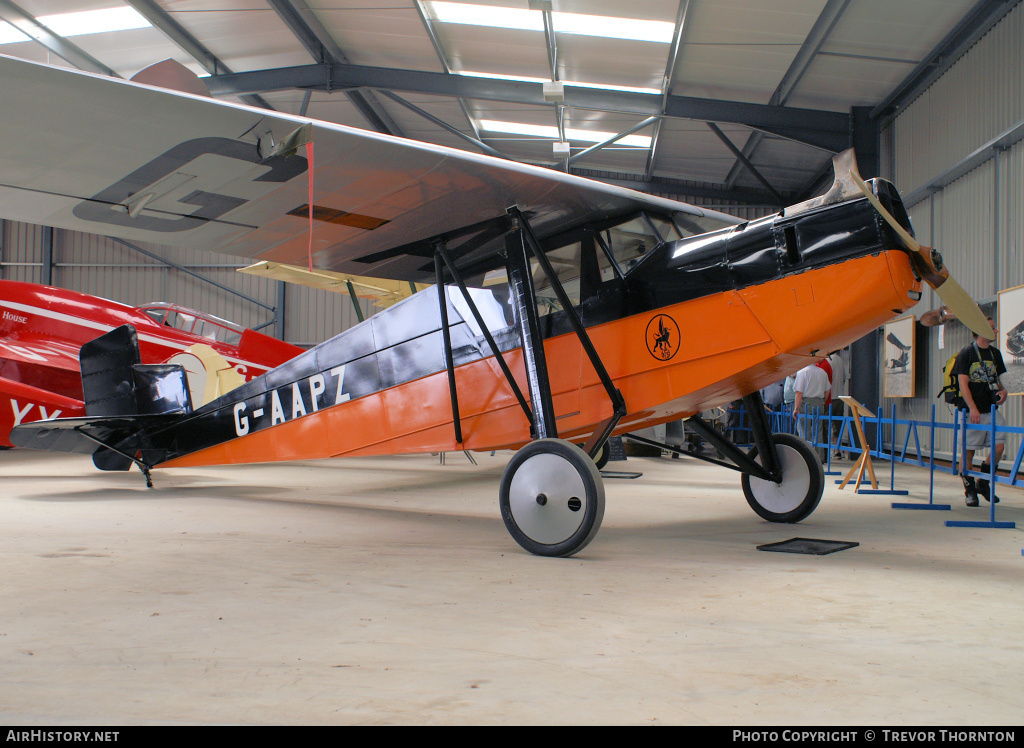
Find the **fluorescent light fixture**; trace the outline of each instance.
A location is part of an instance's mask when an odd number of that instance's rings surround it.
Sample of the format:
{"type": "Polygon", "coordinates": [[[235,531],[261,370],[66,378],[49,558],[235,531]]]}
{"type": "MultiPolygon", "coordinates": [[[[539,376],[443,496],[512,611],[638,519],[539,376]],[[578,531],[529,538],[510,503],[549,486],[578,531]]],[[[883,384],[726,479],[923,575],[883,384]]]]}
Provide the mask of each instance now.
{"type": "MultiPolygon", "coordinates": [[[[650,88],[623,86],[608,84],[567,81],[561,81],[566,87],[579,87],[606,90],[652,94],[661,94],[660,89],[650,88]]],[[[462,76],[536,83],[546,83],[550,80],[546,78],[487,73],[472,71],[452,71],[462,76]]]]}
{"type": "Polygon", "coordinates": [[[552,23],[556,32],[599,37],[666,43],[671,43],[675,27],[675,23],[658,21],[567,13],[552,13],[552,23]]]}
{"type": "MultiPolygon", "coordinates": [[[[478,123],[482,129],[491,132],[539,137],[547,139],[559,140],[558,128],[554,126],[544,126],[510,122],[487,120],[480,120],[478,123]]],[[[595,143],[603,142],[614,136],[616,133],[565,128],[565,135],[568,140],[595,143]]],[[[642,148],[650,148],[651,136],[633,135],[628,135],[617,141],[614,145],[623,146],[632,146],[642,148]]]]}
{"type": "MultiPolygon", "coordinates": [[[[571,13],[553,12],[551,16],[554,29],[557,33],[667,43],[672,42],[675,26],[674,22],[668,22],[571,13]]],[[[438,22],[537,31],[544,31],[543,14],[539,11],[504,7],[486,6],[463,3],[444,2],[438,0],[430,3],[438,22]]]]}
{"type": "MultiPolygon", "coordinates": [[[[119,7],[99,10],[69,13],[37,17],[38,22],[59,36],[66,37],[151,27],[150,23],[132,7],[119,7]]],[[[0,44],[28,41],[30,37],[18,29],[5,23],[0,29],[0,44]]]]}
{"type": "Polygon", "coordinates": [[[28,41],[29,38],[14,27],[6,23],[0,23],[0,44],[5,44],[28,41]]]}
{"type": "Polygon", "coordinates": [[[516,8],[487,6],[470,4],[438,1],[430,3],[437,20],[441,22],[525,30],[544,31],[543,14],[538,11],[516,8]]]}

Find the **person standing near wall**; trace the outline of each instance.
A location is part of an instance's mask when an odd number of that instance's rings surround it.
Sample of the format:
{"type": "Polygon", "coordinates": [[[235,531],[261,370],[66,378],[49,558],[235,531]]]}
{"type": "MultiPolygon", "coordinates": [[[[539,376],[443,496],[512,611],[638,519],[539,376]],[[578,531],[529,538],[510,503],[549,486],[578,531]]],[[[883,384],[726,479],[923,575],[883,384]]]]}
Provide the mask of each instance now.
{"type": "MultiPolygon", "coordinates": [[[[847,387],[847,372],[846,365],[839,351],[834,351],[829,355],[828,360],[832,368],[832,383],[830,412],[833,417],[840,419],[845,415],[845,403],[839,398],[848,394],[847,387]]],[[[832,457],[840,459],[841,455],[839,448],[839,438],[842,428],[842,420],[835,420],[832,424],[832,442],[837,447],[832,457]]]]}
{"type": "Polygon", "coordinates": [[[783,396],[783,408],[784,418],[787,428],[786,430],[791,433],[795,432],[795,415],[794,411],[795,393],[794,389],[795,379],[795,375],[788,375],[784,381],[783,396]]]}
{"type": "MultiPolygon", "coordinates": [[[[794,416],[798,416],[806,407],[808,418],[812,415],[815,408],[821,413],[830,394],[831,385],[827,373],[816,363],[812,363],[800,370],[796,375],[794,385],[795,398],[794,403],[794,416]]],[[[809,441],[823,441],[820,433],[815,440],[805,421],[802,436],[809,441]]],[[[819,457],[823,450],[819,449],[819,457]]]]}
{"type": "MultiPolygon", "coordinates": [[[[961,350],[958,354],[952,372],[957,378],[962,403],[957,406],[965,409],[965,418],[972,424],[991,425],[992,405],[998,406],[1005,402],[1008,392],[1001,382],[999,377],[1007,371],[1000,351],[992,345],[993,341],[975,334],[975,341],[961,350]]],[[[998,465],[1005,446],[1005,434],[996,434],[996,444],[990,444],[991,428],[977,430],[968,428],[965,439],[966,453],[961,475],[965,489],[966,505],[970,507],[978,506],[978,495],[994,503],[999,501],[987,479],[979,478],[976,484],[974,478],[965,474],[972,468],[975,450],[989,447],[991,462],[987,461],[980,466],[980,472],[989,473],[993,464],[998,465]]],[[[996,426],[1004,425],[1003,419],[996,409],[996,426]]],[[[989,316],[988,321],[995,328],[993,320],[989,316]]]]}

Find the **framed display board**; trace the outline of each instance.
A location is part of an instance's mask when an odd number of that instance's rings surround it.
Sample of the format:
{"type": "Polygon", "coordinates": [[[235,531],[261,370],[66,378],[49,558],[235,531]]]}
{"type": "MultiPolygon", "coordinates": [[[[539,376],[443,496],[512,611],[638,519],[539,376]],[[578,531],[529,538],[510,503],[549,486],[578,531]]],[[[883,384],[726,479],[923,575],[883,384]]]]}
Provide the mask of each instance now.
{"type": "Polygon", "coordinates": [[[1002,291],[998,295],[998,315],[996,319],[998,327],[998,337],[997,346],[1001,351],[1007,371],[1000,379],[1011,395],[1024,394],[1024,285],[1002,291]]]}
{"type": "Polygon", "coordinates": [[[915,350],[914,346],[916,317],[912,315],[887,323],[884,327],[884,341],[885,351],[883,384],[884,382],[884,397],[913,397],[915,380],[915,350]]]}

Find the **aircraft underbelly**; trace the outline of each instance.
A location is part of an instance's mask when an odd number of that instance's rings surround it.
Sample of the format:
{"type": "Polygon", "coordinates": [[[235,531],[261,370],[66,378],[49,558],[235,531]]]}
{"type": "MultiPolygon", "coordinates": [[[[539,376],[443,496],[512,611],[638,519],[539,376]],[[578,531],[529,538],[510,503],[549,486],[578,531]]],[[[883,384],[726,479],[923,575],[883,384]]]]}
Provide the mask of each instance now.
{"type": "MultiPolygon", "coordinates": [[[[907,292],[919,289],[905,252],[892,251],[803,272],[737,291],[722,292],[593,327],[588,331],[616,386],[623,392],[628,411],[616,431],[623,432],[690,414],[734,400],[796,371],[816,356],[846,345],[914,304],[907,292]]],[[[413,452],[512,447],[530,441],[529,424],[492,356],[456,367],[456,379],[464,443],[455,442],[447,373],[443,371],[344,402],[163,463],[166,467],[413,452]]],[[[589,363],[579,358],[579,343],[573,335],[564,335],[545,342],[560,437],[581,440],[612,413],[609,401],[589,363]]],[[[527,392],[520,350],[504,354],[522,389],[527,392]]]]}

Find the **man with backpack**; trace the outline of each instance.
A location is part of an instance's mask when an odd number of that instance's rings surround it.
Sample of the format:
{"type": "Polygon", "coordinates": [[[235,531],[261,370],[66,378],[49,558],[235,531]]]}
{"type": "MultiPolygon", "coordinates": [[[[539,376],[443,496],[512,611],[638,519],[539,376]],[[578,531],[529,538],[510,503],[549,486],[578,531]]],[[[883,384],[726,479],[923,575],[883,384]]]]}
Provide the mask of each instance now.
{"type": "MultiPolygon", "coordinates": [[[[992,405],[999,406],[1006,400],[1008,393],[999,378],[1006,370],[1000,351],[992,345],[993,341],[975,334],[975,341],[961,350],[957,356],[952,372],[958,385],[960,399],[956,406],[966,410],[965,418],[972,424],[991,425],[992,405]]],[[[1005,445],[1005,435],[997,433],[994,445],[990,444],[991,429],[967,429],[965,440],[966,451],[962,477],[965,489],[966,505],[972,507],[978,506],[978,495],[994,503],[999,501],[988,479],[979,478],[976,484],[974,478],[965,474],[972,468],[975,450],[990,447],[990,459],[998,466],[1005,445]]],[[[986,462],[979,467],[981,472],[990,473],[992,463],[986,462]]],[[[1003,425],[1003,419],[996,409],[996,426],[1003,425]]],[[[990,324],[995,328],[992,318],[987,318],[990,324]]]]}

